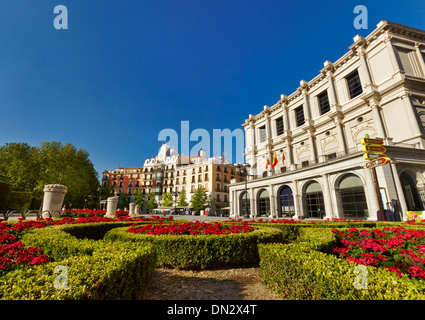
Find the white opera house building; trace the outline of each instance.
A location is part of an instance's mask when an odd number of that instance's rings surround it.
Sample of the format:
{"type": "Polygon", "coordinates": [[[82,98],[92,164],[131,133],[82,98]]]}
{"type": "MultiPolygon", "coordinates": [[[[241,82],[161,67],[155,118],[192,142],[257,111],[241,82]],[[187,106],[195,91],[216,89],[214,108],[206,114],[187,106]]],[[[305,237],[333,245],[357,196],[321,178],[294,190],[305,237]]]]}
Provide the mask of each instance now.
{"type": "Polygon", "coordinates": [[[391,159],[390,163],[376,168],[384,209],[391,209],[391,204],[397,203],[402,213],[402,220],[406,220],[406,210],[425,210],[425,31],[382,20],[367,37],[355,36],[348,52],[335,62],[325,61],[324,66],[316,77],[308,82],[302,79],[297,90],[288,96],[283,94],[278,102],[272,106],[264,106],[260,113],[249,116],[243,125],[245,132],[245,156],[248,174],[245,182],[232,183],[229,188],[230,216],[258,218],[262,217],[306,219],[342,218],[368,220],[376,220],[379,209],[377,194],[370,169],[366,169],[360,140],[367,134],[372,138],[382,138],[386,150],[385,155],[391,159]],[[278,162],[271,168],[274,156],[278,162]]]}

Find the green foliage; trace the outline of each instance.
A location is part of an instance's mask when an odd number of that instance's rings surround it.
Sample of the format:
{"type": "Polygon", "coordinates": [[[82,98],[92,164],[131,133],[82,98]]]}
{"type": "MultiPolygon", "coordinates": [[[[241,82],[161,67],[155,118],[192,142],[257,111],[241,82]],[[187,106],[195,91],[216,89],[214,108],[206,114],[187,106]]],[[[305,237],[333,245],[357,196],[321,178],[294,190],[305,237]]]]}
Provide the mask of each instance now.
{"type": "Polygon", "coordinates": [[[148,194],[148,196],[147,209],[151,210],[157,208],[158,208],[158,203],[156,202],[155,195],[154,193],[152,193],[148,194]]]}
{"type": "Polygon", "coordinates": [[[66,185],[68,189],[64,202],[66,206],[84,207],[84,201],[88,195],[92,195],[97,196],[99,183],[97,178],[98,174],[94,169],[92,162],[90,161],[88,152],[82,149],[77,149],[70,143],[63,145],[59,142],[52,142],[44,142],[38,147],[32,147],[25,143],[8,143],[0,147],[0,176],[5,177],[6,181],[11,184],[11,189],[15,191],[21,191],[32,192],[35,197],[41,198],[43,192],[44,184],[58,183],[66,185]]]}
{"type": "Polygon", "coordinates": [[[196,189],[194,194],[192,198],[192,207],[196,210],[203,210],[207,207],[209,199],[204,187],[201,185],[196,189]]]}
{"type": "Polygon", "coordinates": [[[306,228],[300,230],[298,241],[288,244],[268,244],[259,246],[260,266],[261,277],[265,284],[285,299],[328,299],[343,300],[347,299],[364,300],[425,299],[425,291],[422,289],[423,285],[419,285],[406,276],[400,277],[390,271],[380,268],[366,267],[367,273],[367,289],[357,289],[354,285],[354,281],[359,281],[360,274],[355,272],[356,263],[340,259],[333,255],[321,251],[327,251],[335,245],[335,238],[331,233],[329,228],[306,228]]]}
{"type": "Polygon", "coordinates": [[[142,193],[142,189],[137,189],[133,194],[133,200],[135,204],[140,206],[142,209],[147,201],[147,195],[142,193]]]}
{"type": "Polygon", "coordinates": [[[124,210],[124,208],[129,208],[129,197],[127,193],[122,193],[118,195],[118,199],[117,208],[124,210]]]}
{"type": "Polygon", "coordinates": [[[8,206],[7,204],[8,209],[12,209],[22,211],[29,210],[31,205],[32,196],[32,192],[22,192],[12,191],[9,193],[8,206]]]}
{"type": "Polygon", "coordinates": [[[126,242],[119,242],[113,243],[101,240],[78,239],[69,233],[78,233],[81,237],[84,233],[88,235],[98,227],[95,233],[100,234],[115,226],[123,226],[119,223],[99,223],[87,225],[67,225],[30,230],[21,238],[24,243],[42,248],[44,253],[48,255],[51,262],[41,265],[13,271],[0,278],[0,299],[96,299],[138,299],[147,288],[155,270],[156,260],[156,252],[150,244],[143,245],[126,242]],[[66,266],[68,273],[68,288],[60,290],[54,288],[54,281],[58,275],[54,273],[54,268],[58,265],[66,266]]]}
{"type": "Polygon", "coordinates": [[[184,269],[198,269],[229,266],[253,264],[258,263],[259,259],[257,247],[258,243],[280,242],[283,241],[282,234],[279,230],[272,228],[261,227],[251,232],[247,233],[223,235],[156,235],[136,234],[128,232],[128,227],[122,228],[115,228],[109,231],[105,234],[105,238],[114,241],[128,241],[143,244],[150,243],[154,245],[158,253],[158,265],[184,269]]]}
{"type": "Polygon", "coordinates": [[[169,192],[164,194],[163,195],[162,199],[163,201],[160,207],[169,207],[173,206],[174,203],[172,194],[169,192]]]}
{"type": "Polygon", "coordinates": [[[184,189],[182,189],[179,196],[178,201],[178,206],[181,207],[188,207],[189,205],[189,203],[187,201],[186,194],[186,190],[184,189]]]}
{"type": "Polygon", "coordinates": [[[0,181],[0,210],[4,210],[8,208],[7,207],[10,191],[10,185],[9,183],[0,181]]]}

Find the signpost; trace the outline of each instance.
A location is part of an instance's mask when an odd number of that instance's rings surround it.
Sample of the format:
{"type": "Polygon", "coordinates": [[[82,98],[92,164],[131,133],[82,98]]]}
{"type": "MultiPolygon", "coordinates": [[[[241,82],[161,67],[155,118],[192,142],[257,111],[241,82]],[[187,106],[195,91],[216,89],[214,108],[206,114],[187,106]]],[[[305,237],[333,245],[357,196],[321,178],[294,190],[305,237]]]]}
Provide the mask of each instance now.
{"type": "Polygon", "coordinates": [[[371,139],[366,133],[365,138],[361,139],[361,144],[363,145],[362,150],[364,152],[364,160],[372,160],[365,163],[365,168],[371,169],[373,179],[380,212],[381,217],[382,221],[386,221],[386,219],[381,197],[379,185],[375,168],[389,163],[391,159],[387,157],[384,153],[387,149],[381,145],[383,145],[383,139],[371,139]]]}

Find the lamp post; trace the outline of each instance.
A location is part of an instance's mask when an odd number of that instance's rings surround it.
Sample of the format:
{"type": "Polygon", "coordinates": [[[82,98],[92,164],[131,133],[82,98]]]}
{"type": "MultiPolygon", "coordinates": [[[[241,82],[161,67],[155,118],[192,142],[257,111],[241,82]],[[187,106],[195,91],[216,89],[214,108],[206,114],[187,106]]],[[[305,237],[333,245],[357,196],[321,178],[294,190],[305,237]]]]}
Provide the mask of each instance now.
{"type": "Polygon", "coordinates": [[[249,175],[250,164],[247,164],[243,165],[239,165],[238,167],[240,176],[244,177],[245,181],[245,198],[244,213],[244,217],[247,218],[249,217],[248,210],[248,202],[247,183],[247,179],[250,174],[249,175]]]}
{"type": "Polygon", "coordinates": [[[177,213],[177,197],[179,194],[179,192],[178,191],[174,191],[173,193],[174,197],[174,206],[175,210],[174,211],[176,215],[177,213]]]}

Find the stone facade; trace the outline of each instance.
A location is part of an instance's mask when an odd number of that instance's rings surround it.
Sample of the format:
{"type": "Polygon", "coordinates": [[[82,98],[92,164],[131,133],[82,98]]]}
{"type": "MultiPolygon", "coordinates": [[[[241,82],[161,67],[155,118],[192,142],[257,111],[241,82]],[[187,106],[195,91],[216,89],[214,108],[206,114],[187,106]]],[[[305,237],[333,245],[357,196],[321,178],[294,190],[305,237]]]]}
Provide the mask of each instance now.
{"type": "Polygon", "coordinates": [[[250,165],[249,175],[246,183],[235,183],[230,186],[231,216],[249,215],[253,217],[262,216],[308,218],[339,218],[376,219],[378,204],[370,171],[364,168],[364,161],[360,140],[366,135],[382,138],[387,149],[386,155],[392,159],[391,164],[376,168],[385,206],[389,207],[391,200],[397,200],[405,217],[405,210],[424,210],[425,197],[425,31],[420,30],[381,20],[375,30],[365,38],[357,35],[348,52],[335,62],[326,61],[319,74],[309,82],[302,80],[298,89],[288,96],[282,94],[280,99],[274,106],[264,106],[263,111],[256,115],[251,114],[244,124],[246,144],[246,163],[250,165]],[[266,168],[267,158],[272,163],[274,154],[278,160],[277,166],[266,168]]]}

